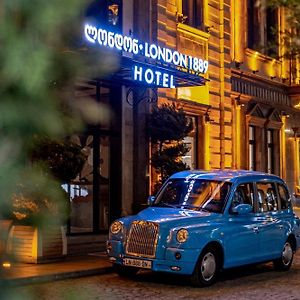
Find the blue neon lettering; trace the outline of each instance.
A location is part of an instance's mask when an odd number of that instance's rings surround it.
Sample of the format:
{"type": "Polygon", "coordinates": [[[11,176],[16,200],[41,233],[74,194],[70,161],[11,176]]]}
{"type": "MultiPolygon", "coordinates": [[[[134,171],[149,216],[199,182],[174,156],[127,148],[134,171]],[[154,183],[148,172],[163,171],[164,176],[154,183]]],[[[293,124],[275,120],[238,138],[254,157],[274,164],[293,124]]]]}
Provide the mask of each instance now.
{"type": "Polygon", "coordinates": [[[185,68],[188,68],[187,59],[187,55],[180,53],[179,52],[180,56],[180,61],[179,65],[185,68]]]}
{"type": "Polygon", "coordinates": [[[156,45],[152,44],[150,46],[150,54],[152,59],[156,59],[158,55],[158,50],[156,45]]]}
{"type": "Polygon", "coordinates": [[[171,63],[172,61],[172,51],[170,49],[166,48],[166,56],[165,60],[167,63],[171,63]]]}
{"type": "Polygon", "coordinates": [[[153,70],[149,68],[145,70],[144,68],[139,66],[135,65],[133,69],[134,74],[133,77],[135,81],[140,81],[140,82],[144,81],[148,84],[152,84],[169,88],[175,88],[174,81],[174,76],[167,73],[164,73],[158,70],[154,71],[153,70]]]}
{"type": "Polygon", "coordinates": [[[158,60],[159,60],[165,61],[166,53],[165,55],[166,51],[165,52],[166,48],[164,48],[158,47],[158,60]]]}
{"type": "Polygon", "coordinates": [[[154,80],[154,75],[151,69],[147,69],[145,72],[145,80],[148,84],[152,84],[154,80]],[[150,74],[150,78],[149,76],[150,74]]]}
{"type": "Polygon", "coordinates": [[[178,51],[174,51],[173,54],[173,64],[177,66],[178,64],[179,66],[180,61],[179,52],[178,51]]]}
{"type": "Polygon", "coordinates": [[[170,75],[170,88],[175,88],[174,81],[174,76],[172,75],[170,75]]]}
{"type": "Polygon", "coordinates": [[[85,36],[88,41],[92,43],[96,43],[95,42],[97,38],[97,28],[93,27],[95,26],[86,25],[85,28],[85,36]]]}
{"type": "Polygon", "coordinates": [[[209,64],[207,60],[200,59],[181,53],[177,51],[173,51],[167,48],[161,47],[154,44],[144,43],[140,43],[139,40],[126,36],[108,31],[89,24],[85,24],[84,30],[84,34],[86,39],[89,43],[95,44],[97,41],[99,45],[106,46],[112,48],[116,48],[117,50],[132,53],[136,55],[143,55],[154,60],[156,60],[174,64],[175,66],[179,66],[192,71],[201,73],[205,74],[208,70],[209,64]]]}
{"type": "Polygon", "coordinates": [[[123,36],[120,34],[116,34],[115,37],[115,46],[118,50],[122,50],[123,40],[123,36]]]}
{"type": "Polygon", "coordinates": [[[160,78],[162,73],[159,71],[155,71],[156,77],[156,83],[157,85],[161,85],[160,80],[160,78]]]}
{"type": "Polygon", "coordinates": [[[142,81],[142,75],[143,71],[142,67],[134,66],[134,80],[138,81],[142,81]]]}
{"type": "Polygon", "coordinates": [[[106,46],[107,44],[107,31],[102,29],[99,29],[98,32],[98,42],[101,46],[102,45],[106,46]]]}
{"type": "Polygon", "coordinates": [[[162,85],[165,87],[168,87],[168,78],[169,80],[168,75],[169,74],[165,73],[163,75],[163,81],[162,85]]]}

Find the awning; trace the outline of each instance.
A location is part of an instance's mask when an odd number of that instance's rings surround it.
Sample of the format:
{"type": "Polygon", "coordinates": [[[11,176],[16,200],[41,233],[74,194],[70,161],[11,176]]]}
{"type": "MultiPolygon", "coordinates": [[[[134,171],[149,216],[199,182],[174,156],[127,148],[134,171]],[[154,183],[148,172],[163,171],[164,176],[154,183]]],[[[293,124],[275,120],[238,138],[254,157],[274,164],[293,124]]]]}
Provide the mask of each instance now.
{"type": "Polygon", "coordinates": [[[105,77],[106,80],[110,80],[121,85],[134,86],[154,87],[158,88],[162,88],[165,86],[159,86],[156,84],[151,84],[134,80],[133,76],[133,70],[134,66],[141,67],[145,69],[150,69],[155,72],[168,74],[169,76],[173,76],[174,84],[175,87],[184,87],[203,86],[208,80],[198,74],[193,74],[186,71],[180,70],[170,66],[159,64],[155,64],[143,61],[134,60],[128,57],[122,56],[120,60],[120,66],[119,70],[105,77]]]}

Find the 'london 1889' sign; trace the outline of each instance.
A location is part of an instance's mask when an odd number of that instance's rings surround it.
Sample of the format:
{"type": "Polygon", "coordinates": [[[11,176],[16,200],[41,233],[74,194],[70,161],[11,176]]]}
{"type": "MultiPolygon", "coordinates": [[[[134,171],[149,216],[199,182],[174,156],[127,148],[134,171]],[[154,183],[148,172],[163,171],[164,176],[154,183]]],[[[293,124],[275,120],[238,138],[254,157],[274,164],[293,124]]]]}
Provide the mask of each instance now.
{"type": "MultiPolygon", "coordinates": [[[[94,44],[98,43],[99,45],[130,53],[134,55],[140,55],[153,60],[169,64],[173,64],[175,66],[197,74],[205,74],[208,70],[208,61],[201,59],[166,48],[140,41],[131,37],[108,31],[89,24],[85,24],[84,32],[86,40],[90,43],[94,44]]],[[[145,82],[150,85],[155,85],[170,88],[175,88],[174,80],[173,76],[167,72],[164,72],[160,70],[155,70],[155,67],[151,68],[135,65],[133,67],[133,79],[136,81],[145,82]]]]}

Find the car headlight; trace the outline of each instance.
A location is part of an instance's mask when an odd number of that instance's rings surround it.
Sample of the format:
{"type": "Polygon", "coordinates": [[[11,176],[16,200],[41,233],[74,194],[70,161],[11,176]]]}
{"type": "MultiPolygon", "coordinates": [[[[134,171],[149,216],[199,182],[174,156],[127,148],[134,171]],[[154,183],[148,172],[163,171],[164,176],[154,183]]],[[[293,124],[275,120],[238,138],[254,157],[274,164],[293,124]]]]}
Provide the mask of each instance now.
{"type": "Polygon", "coordinates": [[[123,228],[123,226],[122,222],[118,221],[114,221],[111,225],[110,228],[110,232],[113,234],[118,234],[123,228]]]}
{"type": "Polygon", "coordinates": [[[189,234],[187,229],[181,228],[183,229],[178,230],[177,235],[176,233],[176,238],[178,242],[183,243],[187,241],[188,237],[189,234]]]}

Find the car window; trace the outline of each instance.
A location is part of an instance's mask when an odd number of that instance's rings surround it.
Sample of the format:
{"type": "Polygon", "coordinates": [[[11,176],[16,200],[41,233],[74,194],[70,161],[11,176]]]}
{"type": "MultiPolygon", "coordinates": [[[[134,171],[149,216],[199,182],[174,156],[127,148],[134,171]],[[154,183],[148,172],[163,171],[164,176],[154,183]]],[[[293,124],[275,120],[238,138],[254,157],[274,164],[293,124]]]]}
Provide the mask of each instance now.
{"type": "Polygon", "coordinates": [[[240,204],[248,204],[252,206],[252,211],[254,211],[254,205],[253,207],[254,201],[253,202],[254,199],[253,194],[254,196],[253,189],[253,185],[249,183],[245,183],[238,186],[234,192],[232,199],[231,208],[231,209],[235,207],[240,204]]]}
{"type": "Polygon", "coordinates": [[[198,210],[207,210],[211,212],[221,213],[226,202],[227,195],[230,191],[231,183],[223,181],[178,178],[180,179],[170,179],[164,186],[158,195],[153,205],[154,206],[159,206],[191,209],[198,210]]]}
{"type": "Polygon", "coordinates": [[[261,183],[259,182],[257,183],[258,203],[258,212],[277,211],[278,209],[278,204],[276,191],[274,183],[269,182],[265,182],[261,183]]]}
{"type": "Polygon", "coordinates": [[[289,194],[285,186],[281,184],[278,183],[277,185],[278,189],[279,200],[281,208],[282,209],[286,209],[290,207],[290,199],[289,194]]]}

